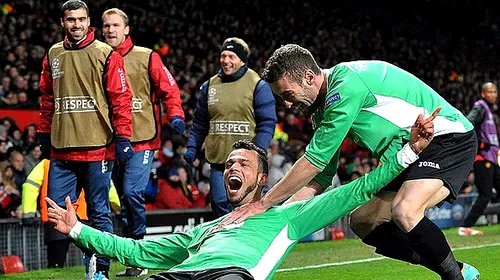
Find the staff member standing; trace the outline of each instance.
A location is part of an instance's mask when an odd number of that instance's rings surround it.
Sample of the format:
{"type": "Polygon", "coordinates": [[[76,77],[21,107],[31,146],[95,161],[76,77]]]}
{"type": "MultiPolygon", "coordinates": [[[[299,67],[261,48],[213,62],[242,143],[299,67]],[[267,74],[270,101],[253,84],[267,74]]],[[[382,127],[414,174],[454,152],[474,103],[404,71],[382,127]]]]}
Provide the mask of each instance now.
{"type": "MultiPolygon", "coordinates": [[[[172,75],[163,64],[158,54],[147,48],[135,46],[129,34],[130,30],[128,22],[128,17],[121,9],[113,8],[105,11],[102,16],[104,41],[123,57],[128,80],[134,94],[132,102],[133,132],[131,139],[134,154],[129,161],[122,163],[118,162],[115,169],[117,177],[115,181],[121,195],[122,203],[121,217],[124,225],[123,232],[124,236],[137,240],[143,239],[146,232],[146,214],[144,192],[149,179],[149,175],[151,170],[154,151],[161,147],[160,133],[161,129],[161,109],[160,102],[163,101],[171,125],[177,133],[182,134],[185,128],[184,119],[184,114],[180,97],[180,91],[172,75]]],[[[116,276],[138,276],[146,274],[147,270],[130,267],[116,276]]]]}
{"type": "MultiPolygon", "coordinates": [[[[65,30],[66,36],[64,41],[57,43],[50,48],[43,62],[43,69],[39,86],[42,94],[40,107],[41,121],[39,129],[39,143],[46,158],[50,157],[50,163],[48,196],[61,206],[65,207],[64,197],[70,196],[72,203],[77,200],[77,186],[85,189],[85,199],[88,205],[88,215],[92,226],[106,232],[113,232],[112,222],[110,217],[109,192],[113,161],[115,157],[120,161],[127,161],[134,155],[130,141],[132,129],[132,120],[131,111],[132,93],[128,86],[122,57],[108,45],[95,39],[93,29],[89,28],[90,22],[88,6],[81,0],[69,0],[61,6],[61,25],[65,30]]],[[[87,279],[107,279],[110,264],[110,260],[101,256],[97,256],[95,275],[88,270],[87,279]]]]}
{"type": "Polygon", "coordinates": [[[498,155],[499,145],[498,134],[493,115],[494,107],[497,102],[498,94],[496,85],[490,82],[482,85],[481,99],[477,100],[467,117],[474,125],[479,142],[479,150],[474,162],[475,184],[479,195],[471,209],[463,224],[458,230],[458,234],[462,236],[467,235],[483,235],[482,231],[471,228],[477,221],[478,218],[482,215],[493,195],[492,191],[493,187],[499,188],[500,178],[500,168],[498,165],[498,155]]]}
{"type": "Polygon", "coordinates": [[[187,151],[183,158],[191,164],[205,141],[205,157],[211,163],[210,180],[210,192],[212,209],[215,217],[220,217],[230,212],[232,208],[228,202],[223,180],[224,163],[232,148],[234,142],[245,139],[250,140],[262,149],[267,150],[274,133],[277,118],[275,108],[275,100],[269,85],[253,70],[246,65],[250,51],[246,42],[239,38],[228,38],[223,43],[220,55],[220,62],[221,68],[217,74],[204,83],[201,87],[201,93],[196,109],[192,129],[187,144],[187,151]]]}

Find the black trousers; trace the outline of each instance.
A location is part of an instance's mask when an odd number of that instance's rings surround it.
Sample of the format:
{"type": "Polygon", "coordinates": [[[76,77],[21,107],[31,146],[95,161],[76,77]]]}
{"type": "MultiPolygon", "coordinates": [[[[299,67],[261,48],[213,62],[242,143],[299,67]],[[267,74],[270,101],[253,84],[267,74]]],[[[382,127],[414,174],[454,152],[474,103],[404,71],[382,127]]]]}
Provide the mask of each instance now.
{"type": "Polygon", "coordinates": [[[464,227],[472,227],[476,222],[478,218],[482,215],[488,204],[492,198],[493,193],[492,191],[494,187],[497,191],[497,193],[500,193],[500,167],[496,164],[486,161],[475,161],[474,166],[475,184],[478,191],[478,197],[471,209],[463,224],[464,227]]]}
{"type": "Polygon", "coordinates": [[[250,273],[246,270],[242,268],[236,267],[226,267],[228,268],[215,269],[211,269],[199,271],[173,272],[164,272],[154,275],[152,275],[144,280],[252,280],[254,279],[250,273]]]}

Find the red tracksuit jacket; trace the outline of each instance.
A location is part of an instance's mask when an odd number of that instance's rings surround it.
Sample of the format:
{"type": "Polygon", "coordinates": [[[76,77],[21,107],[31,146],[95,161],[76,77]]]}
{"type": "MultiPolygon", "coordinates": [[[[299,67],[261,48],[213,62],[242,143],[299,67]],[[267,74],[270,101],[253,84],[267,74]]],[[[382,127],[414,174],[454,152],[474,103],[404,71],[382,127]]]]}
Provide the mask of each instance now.
{"type": "MultiPolygon", "coordinates": [[[[131,107],[132,93],[127,83],[125,92],[122,92],[122,86],[120,78],[119,71],[124,71],[124,64],[123,59],[118,52],[113,51],[109,57],[107,63],[104,76],[105,87],[107,91],[112,112],[111,121],[113,127],[116,135],[129,139],[132,133],[132,124],[131,107]]],[[[52,74],[48,64],[47,54],[43,61],[43,66],[39,86],[41,93],[40,115],[41,119],[38,133],[50,133],[54,110],[54,102],[52,74]]],[[[62,150],[52,149],[51,158],[61,160],[86,161],[115,160],[115,148],[113,144],[106,147],[86,149],[64,149],[62,150]]],[[[86,38],[76,46],[71,46],[66,36],[64,42],[64,47],[71,49],[81,49],[91,44],[94,40],[94,30],[90,27],[86,38]]]]}
{"type": "MultiPolygon", "coordinates": [[[[174,78],[169,71],[163,64],[159,55],[154,51],[151,56],[149,71],[149,76],[153,86],[151,93],[154,106],[155,117],[157,125],[157,136],[153,139],[147,142],[133,143],[133,151],[155,150],[161,148],[161,141],[160,137],[161,133],[161,111],[160,104],[156,101],[161,98],[167,110],[167,119],[170,120],[173,116],[178,116],[184,119],[184,113],[182,107],[182,102],[180,96],[180,91],[174,78]]],[[[114,49],[123,57],[127,55],[134,46],[130,36],[127,36],[125,41],[114,49]]]]}

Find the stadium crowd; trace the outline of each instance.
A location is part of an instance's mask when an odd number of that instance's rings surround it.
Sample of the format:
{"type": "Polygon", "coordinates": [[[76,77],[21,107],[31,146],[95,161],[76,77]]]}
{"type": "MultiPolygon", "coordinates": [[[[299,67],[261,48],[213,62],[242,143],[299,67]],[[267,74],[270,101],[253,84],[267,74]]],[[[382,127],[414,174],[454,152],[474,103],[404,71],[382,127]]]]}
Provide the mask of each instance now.
{"type": "MultiPolygon", "coordinates": [[[[497,43],[500,36],[496,10],[490,8],[487,1],[480,1],[483,5],[466,1],[414,1],[409,4],[396,1],[387,1],[381,4],[368,1],[341,1],[333,7],[330,1],[285,1],[248,1],[209,0],[167,1],[99,1],[89,1],[92,26],[96,27],[96,35],[100,37],[100,15],[106,8],[119,7],[128,14],[131,22],[131,34],[138,45],[149,47],[158,52],[178,83],[186,116],[187,136],[191,125],[201,84],[217,72],[220,43],[227,37],[238,36],[247,40],[252,52],[248,64],[259,73],[272,50],[283,44],[292,42],[308,47],[317,58],[320,66],[331,65],[344,61],[363,59],[379,59],[393,63],[411,72],[435,89],[454,106],[465,113],[469,112],[485,80],[497,83],[500,79],[500,73],[496,71],[499,56],[497,43]]],[[[9,208],[0,213],[0,218],[14,216],[18,204],[22,184],[32,168],[40,159],[40,150],[36,142],[36,125],[18,127],[15,120],[1,113],[1,109],[37,109],[40,105],[39,79],[44,55],[53,43],[64,40],[59,22],[59,11],[62,1],[18,0],[4,3],[0,17],[0,158],[1,192],[13,198],[9,208]]],[[[184,208],[205,206],[209,189],[207,164],[202,156],[190,167],[181,159],[186,150],[186,138],[174,134],[171,127],[164,125],[162,132],[162,149],[156,153],[151,176],[153,182],[147,192],[150,209],[172,207],[184,208]],[[166,194],[172,195],[172,191],[186,203],[154,202],[154,196],[166,194]]],[[[278,181],[301,155],[312,134],[311,121],[298,111],[287,109],[277,100],[278,124],[269,150],[270,172],[270,185],[278,181]]],[[[338,174],[338,183],[350,181],[373,169],[378,163],[365,151],[347,139],[343,145],[338,174]]]]}

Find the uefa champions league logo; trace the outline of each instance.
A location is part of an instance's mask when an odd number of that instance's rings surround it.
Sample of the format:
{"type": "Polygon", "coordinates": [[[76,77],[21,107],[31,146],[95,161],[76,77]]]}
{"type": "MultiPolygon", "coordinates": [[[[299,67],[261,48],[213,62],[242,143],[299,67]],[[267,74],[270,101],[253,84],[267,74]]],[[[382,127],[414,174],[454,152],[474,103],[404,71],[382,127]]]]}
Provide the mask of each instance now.
{"type": "Polygon", "coordinates": [[[209,93],[209,97],[213,98],[216,94],[217,92],[215,88],[210,88],[208,95],[209,93]]]}
{"type": "Polygon", "coordinates": [[[59,70],[58,69],[60,65],[60,62],[58,58],[54,58],[56,59],[53,59],[51,64],[52,68],[53,69],[59,70]]]}
{"type": "Polygon", "coordinates": [[[51,62],[51,64],[52,78],[55,79],[62,77],[64,75],[64,71],[62,71],[59,69],[61,65],[59,58],[54,58],[51,62]]]}

